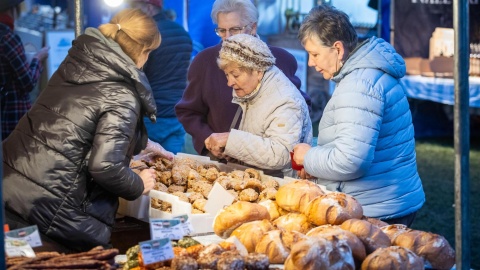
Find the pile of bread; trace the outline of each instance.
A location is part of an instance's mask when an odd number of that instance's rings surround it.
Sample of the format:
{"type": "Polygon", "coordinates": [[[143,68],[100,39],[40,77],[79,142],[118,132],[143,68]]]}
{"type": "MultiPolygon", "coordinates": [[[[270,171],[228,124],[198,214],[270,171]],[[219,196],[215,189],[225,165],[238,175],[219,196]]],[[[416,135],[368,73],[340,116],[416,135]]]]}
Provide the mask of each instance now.
{"type": "MultiPolygon", "coordinates": [[[[279,187],[279,183],[273,178],[263,179],[261,173],[254,169],[250,168],[243,170],[234,170],[230,172],[221,171],[215,164],[205,164],[193,159],[187,157],[177,158],[173,161],[159,157],[155,157],[151,159],[144,159],[132,160],[130,166],[135,172],[139,173],[141,169],[152,168],[156,170],[156,184],[154,189],[177,196],[181,200],[192,204],[192,214],[197,214],[204,213],[208,195],[216,182],[223,186],[229,193],[233,195],[236,201],[241,201],[256,202],[268,199],[274,199],[277,191],[279,187]]],[[[155,198],[151,198],[151,206],[156,209],[167,212],[172,212],[172,205],[168,202],[163,201],[155,198]]]]}
{"type": "Polygon", "coordinates": [[[286,269],[423,269],[427,266],[437,269],[451,269],[455,262],[455,252],[444,237],[432,233],[410,229],[403,225],[390,225],[377,219],[365,217],[361,206],[355,198],[344,193],[334,192],[327,193],[318,186],[307,180],[295,180],[279,188],[274,200],[265,200],[258,203],[239,201],[225,208],[218,213],[214,221],[214,233],[223,238],[235,235],[249,252],[263,253],[267,255],[271,264],[283,264],[286,269]]]}

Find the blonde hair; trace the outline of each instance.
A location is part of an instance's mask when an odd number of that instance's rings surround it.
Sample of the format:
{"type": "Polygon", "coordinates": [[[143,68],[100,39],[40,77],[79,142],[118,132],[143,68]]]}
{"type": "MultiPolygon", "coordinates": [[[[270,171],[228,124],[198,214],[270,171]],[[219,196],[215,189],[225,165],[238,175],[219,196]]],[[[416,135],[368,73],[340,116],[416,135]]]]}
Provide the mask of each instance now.
{"type": "Polygon", "coordinates": [[[138,61],[147,60],[143,57],[147,57],[147,53],[158,48],[161,42],[161,37],[155,21],[149,16],[139,9],[124,9],[116,14],[109,23],[100,25],[98,28],[101,33],[105,36],[112,39],[119,44],[122,49],[135,63],[140,63],[138,61]]]}

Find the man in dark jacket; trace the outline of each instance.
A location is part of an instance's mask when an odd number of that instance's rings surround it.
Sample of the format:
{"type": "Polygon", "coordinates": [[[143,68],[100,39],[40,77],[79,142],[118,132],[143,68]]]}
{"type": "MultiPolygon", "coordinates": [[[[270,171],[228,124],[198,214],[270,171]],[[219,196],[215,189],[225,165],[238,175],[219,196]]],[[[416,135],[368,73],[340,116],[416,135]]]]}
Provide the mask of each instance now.
{"type": "MultiPolygon", "coordinates": [[[[193,60],[188,71],[188,85],[182,98],[175,108],[178,119],[183,125],[185,129],[192,137],[194,148],[201,155],[210,155],[205,146],[205,140],[214,133],[221,133],[230,131],[233,122],[233,126],[240,122],[240,117],[234,121],[236,113],[239,108],[237,104],[232,103],[232,90],[227,84],[226,76],[218,67],[217,60],[221,47],[221,43],[201,51],[193,60]]],[[[212,20],[219,26],[214,30],[223,40],[232,35],[242,33],[256,35],[258,16],[258,11],[250,0],[216,0],[213,6],[211,14],[212,20]]],[[[284,49],[270,46],[271,51],[276,60],[276,66],[300,89],[301,80],[295,74],[297,67],[296,59],[284,49]]],[[[302,91],[301,92],[310,108],[311,101],[307,94],[302,91]]]]}
{"type": "Polygon", "coordinates": [[[174,153],[180,152],[184,144],[185,131],[182,125],[178,120],[174,111],[174,106],[181,98],[187,83],[187,71],[190,61],[192,50],[192,41],[189,35],[182,26],[168,18],[163,8],[163,0],[131,0],[131,4],[132,8],[139,8],[155,20],[161,35],[162,41],[159,48],[151,52],[149,59],[144,67],[144,71],[151,85],[157,107],[157,122],[152,124],[149,120],[145,122],[148,133],[150,139],[159,143],[166,149],[174,153]]]}

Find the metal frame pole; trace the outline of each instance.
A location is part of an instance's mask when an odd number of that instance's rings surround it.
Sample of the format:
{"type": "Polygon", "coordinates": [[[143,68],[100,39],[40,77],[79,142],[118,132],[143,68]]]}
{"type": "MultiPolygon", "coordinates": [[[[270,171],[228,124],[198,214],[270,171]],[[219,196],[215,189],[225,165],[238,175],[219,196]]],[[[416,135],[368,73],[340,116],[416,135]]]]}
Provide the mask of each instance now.
{"type": "Polygon", "coordinates": [[[455,238],[456,260],[456,269],[470,269],[470,253],[471,249],[470,236],[470,203],[469,152],[470,147],[469,98],[469,0],[453,0],[453,7],[454,43],[454,89],[455,93],[454,116],[454,139],[455,161],[455,238]]]}
{"type": "Polygon", "coordinates": [[[83,33],[83,24],[84,20],[83,13],[84,10],[83,5],[83,0],[75,0],[75,37],[77,37],[83,33]]]}

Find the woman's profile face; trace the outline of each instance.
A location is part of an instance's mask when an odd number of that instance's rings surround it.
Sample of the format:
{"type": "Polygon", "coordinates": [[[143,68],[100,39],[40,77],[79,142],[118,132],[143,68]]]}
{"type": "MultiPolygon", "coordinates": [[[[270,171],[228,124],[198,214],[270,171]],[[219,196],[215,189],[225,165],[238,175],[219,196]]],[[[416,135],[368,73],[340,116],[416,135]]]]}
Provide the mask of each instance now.
{"type": "Polygon", "coordinates": [[[322,44],[319,39],[315,38],[307,38],[304,44],[304,47],[308,54],[308,66],[314,67],[316,71],[321,73],[326,80],[330,80],[337,71],[341,68],[340,64],[340,60],[339,51],[333,47],[328,47],[322,44]]]}
{"type": "Polygon", "coordinates": [[[230,64],[225,67],[224,70],[227,80],[228,86],[233,88],[235,92],[238,97],[243,97],[253,92],[256,88],[261,80],[262,76],[263,76],[263,72],[259,71],[248,71],[240,69],[238,65],[234,64],[230,64]]]}

